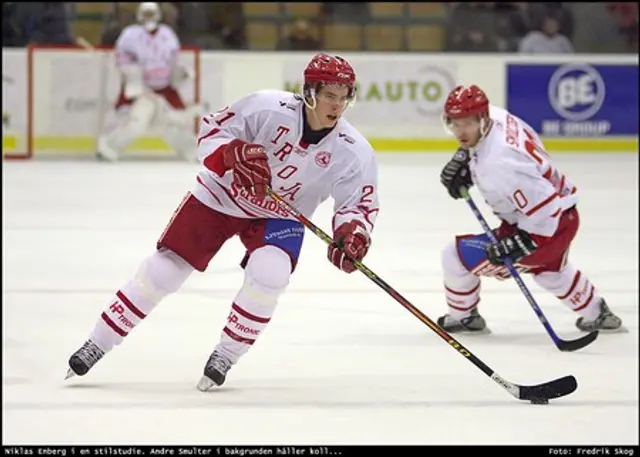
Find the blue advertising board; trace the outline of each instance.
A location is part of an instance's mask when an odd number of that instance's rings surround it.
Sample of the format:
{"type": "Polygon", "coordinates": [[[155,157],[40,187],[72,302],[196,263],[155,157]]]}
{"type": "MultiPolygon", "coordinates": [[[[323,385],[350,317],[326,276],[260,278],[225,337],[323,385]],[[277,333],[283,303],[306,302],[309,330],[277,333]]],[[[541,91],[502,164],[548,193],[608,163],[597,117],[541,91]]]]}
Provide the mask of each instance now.
{"type": "Polygon", "coordinates": [[[595,65],[569,63],[567,64],[509,64],[507,68],[507,109],[528,123],[540,134],[547,137],[575,137],[638,136],[638,65],[619,64],[595,65]]]}

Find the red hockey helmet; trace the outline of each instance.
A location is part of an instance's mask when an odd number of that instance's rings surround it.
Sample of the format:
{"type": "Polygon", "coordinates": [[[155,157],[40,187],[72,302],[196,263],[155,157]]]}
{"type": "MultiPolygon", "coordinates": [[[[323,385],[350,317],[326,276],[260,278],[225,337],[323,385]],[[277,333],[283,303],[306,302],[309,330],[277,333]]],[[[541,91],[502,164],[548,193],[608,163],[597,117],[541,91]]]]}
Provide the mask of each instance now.
{"type": "Polygon", "coordinates": [[[320,84],[338,84],[348,86],[350,98],[354,94],[356,78],[355,71],[347,61],[341,57],[321,53],[314,56],[304,70],[304,85],[306,89],[313,89],[318,90],[320,84]]]}
{"type": "Polygon", "coordinates": [[[489,115],[489,101],[484,91],[474,84],[468,87],[462,86],[458,86],[451,91],[447,98],[445,103],[444,114],[445,118],[452,119],[457,119],[476,116],[485,117],[489,115]]]}

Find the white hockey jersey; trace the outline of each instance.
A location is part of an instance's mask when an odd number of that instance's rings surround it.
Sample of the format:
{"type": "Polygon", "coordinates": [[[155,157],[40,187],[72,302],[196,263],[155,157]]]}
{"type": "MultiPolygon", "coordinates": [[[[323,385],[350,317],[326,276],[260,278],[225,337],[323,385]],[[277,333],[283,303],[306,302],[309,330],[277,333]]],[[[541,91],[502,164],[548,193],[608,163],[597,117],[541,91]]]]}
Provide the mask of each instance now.
{"type": "Polygon", "coordinates": [[[160,24],[154,33],[149,33],[141,24],[133,24],[124,28],[118,38],[115,45],[116,53],[116,62],[119,67],[133,64],[142,66],[144,85],[153,89],[163,89],[171,84],[173,71],[176,64],[180,50],[180,42],[172,28],[165,24],[160,24]]]}
{"type": "Polygon", "coordinates": [[[379,209],[378,192],[378,169],[375,153],[368,141],[344,118],[340,118],[336,126],[317,144],[306,144],[302,141],[304,102],[292,93],[276,90],[263,90],[246,96],[220,111],[202,118],[198,138],[198,155],[203,166],[197,177],[197,184],[193,191],[194,196],[208,206],[220,212],[242,218],[269,218],[296,219],[281,209],[270,196],[260,202],[233,184],[233,171],[221,175],[207,167],[213,155],[220,153],[218,149],[236,138],[261,145],[266,149],[272,174],[272,188],[282,197],[309,218],[321,203],[330,197],[334,200],[333,229],[348,221],[359,220],[369,233],[373,230],[379,209]]]}
{"type": "Polygon", "coordinates": [[[542,141],[534,130],[522,120],[501,108],[490,106],[490,114],[493,124],[487,135],[471,152],[470,170],[473,182],[495,214],[501,219],[529,233],[549,237],[555,233],[562,212],[576,204],[578,200],[577,188],[554,165],[544,148],[542,141]]]}

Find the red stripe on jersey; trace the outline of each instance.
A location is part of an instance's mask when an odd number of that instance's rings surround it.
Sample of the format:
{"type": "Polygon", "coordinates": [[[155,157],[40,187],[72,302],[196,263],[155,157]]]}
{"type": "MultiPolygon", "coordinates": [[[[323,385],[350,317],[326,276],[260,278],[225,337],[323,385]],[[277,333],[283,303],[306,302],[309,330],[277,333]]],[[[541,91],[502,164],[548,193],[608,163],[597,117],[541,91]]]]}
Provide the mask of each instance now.
{"type": "Polygon", "coordinates": [[[204,140],[214,135],[220,131],[220,129],[218,128],[214,128],[209,131],[209,132],[202,136],[198,138],[197,142],[197,146],[200,146],[200,143],[204,140]]]}
{"type": "Polygon", "coordinates": [[[219,147],[204,159],[203,164],[207,169],[215,173],[221,177],[226,173],[227,169],[224,163],[224,157],[223,152],[227,145],[226,144],[219,147]]]}
{"type": "Polygon", "coordinates": [[[366,206],[360,204],[357,208],[361,211],[364,217],[366,223],[368,223],[370,227],[370,230],[373,231],[374,227],[374,225],[370,218],[371,215],[375,213],[379,213],[379,209],[375,208],[376,209],[370,209],[366,206]]]}
{"type": "Polygon", "coordinates": [[[554,193],[546,199],[528,211],[526,212],[526,216],[530,216],[534,214],[534,213],[538,211],[558,197],[558,193],[554,193]]]}
{"type": "Polygon", "coordinates": [[[199,176],[196,178],[198,183],[202,185],[210,194],[222,207],[223,205],[223,203],[221,201],[213,192],[208,186],[206,186],[199,176]]]}

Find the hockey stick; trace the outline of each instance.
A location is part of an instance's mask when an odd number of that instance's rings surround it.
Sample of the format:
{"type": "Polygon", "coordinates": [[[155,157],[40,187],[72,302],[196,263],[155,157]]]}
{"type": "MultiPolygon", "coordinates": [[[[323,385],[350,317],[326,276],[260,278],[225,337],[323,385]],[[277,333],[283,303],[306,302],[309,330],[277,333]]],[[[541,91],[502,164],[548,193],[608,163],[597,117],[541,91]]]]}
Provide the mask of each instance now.
{"type": "MultiPolygon", "coordinates": [[[[577,382],[574,376],[567,376],[537,385],[527,386],[515,384],[504,379],[423,313],[361,262],[356,260],[353,262],[356,268],[392,297],[445,341],[454,349],[472,363],[494,381],[518,399],[531,401],[533,403],[547,403],[549,399],[565,396],[576,390],[577,382]]],[[[333,239],[313,223],[294,207],[287,202],[269,187],[268,193],[284,210],[291,214],[308,229],[329,245],[333,243],[333,239]]]]}
{"type": "MultiPolygon", "coordinates": [[[[555,332],[525,284],[518,272],[509,258],[505,258],[504,263],[532,308],[550,336],[556,346],[560,351],[569,352],[578,350],[592,343],[597,337],[599,332],[597,330],[575,340],[562,340],[555,332]]],[[[471,209],[489,239],[495,245],[499,244],[491,229],[476,205],[466,188],[460,188],[460,193],[471,209]]]]}

